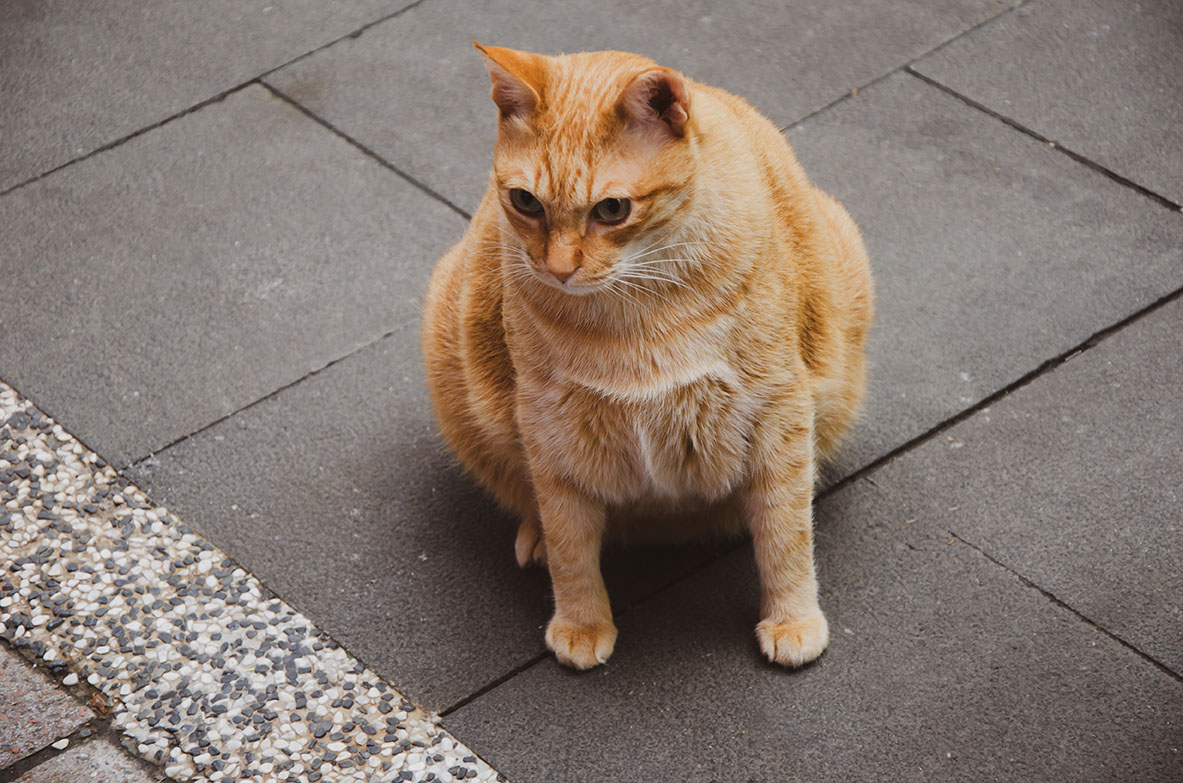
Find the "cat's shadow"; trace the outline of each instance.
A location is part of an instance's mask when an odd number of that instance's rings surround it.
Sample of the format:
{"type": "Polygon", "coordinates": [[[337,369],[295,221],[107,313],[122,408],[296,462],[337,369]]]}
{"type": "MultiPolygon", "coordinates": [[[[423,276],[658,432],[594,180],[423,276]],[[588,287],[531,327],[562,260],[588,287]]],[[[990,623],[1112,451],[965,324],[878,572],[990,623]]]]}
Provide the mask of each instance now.
{"type": "MultiPolygon", "coordinates": [[[[665,668],[693,656],[747,659],[760,668],[790,672],[765,662],[753,635],[759,612],[759,584],[748,538],[727,538],[694,543],[679,542],[632,544],[609,542],[603,551],[602,570],[621,633],[611,665],[665,668]],[[719,559],[738,558],[740,568],[720,567],[719,559]]],[[[444,572],[462,569],[472,576],[472,586],[517,606],[510,614],[537,618],[521,625],[520,633],[538,635],[538,653],[544,652],[539,630],[554,609],[549,576],[545,568],[518,569],[513,546],[519,520],[501,509],[444,451],[432,449],[415,469],[420,478],[411,488],[394,476],[378,492],[386,497],[401,494],[411,509],[431,509],[418,532],[407,531],[411,540],[387,542],[390,548],[413,545],[422,538],[434,541],[433,557],[444,572]]],[[[575,677],[581,674],[552,662],[548,663],[575,677]]]]}

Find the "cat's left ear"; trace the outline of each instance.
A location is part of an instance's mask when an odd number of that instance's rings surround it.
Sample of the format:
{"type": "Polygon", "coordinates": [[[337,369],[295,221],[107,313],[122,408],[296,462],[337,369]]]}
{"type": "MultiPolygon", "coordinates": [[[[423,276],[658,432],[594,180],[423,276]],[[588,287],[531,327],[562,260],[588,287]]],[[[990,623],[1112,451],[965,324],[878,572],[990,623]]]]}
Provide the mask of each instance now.
{"type": "Polygon", "coordinates": [[[641,73],[635,77],[624,90],[617,104],[617,110],[630,125],[665,134],[677,138],[684,136],[689,118],[690,97],[684,78],[674,70],[666,68],[658,68],[641,73]]]}
{"type": "Polygon", "coordinates": [[[491,96],[499,109],[502,120],[528,120],[534,113],[540,101],[539,91],[544,80],[545,70],[540,55],[498,47],[484,46],[474,41],[474,46],[485,61],[492,83],[491,96]]]}

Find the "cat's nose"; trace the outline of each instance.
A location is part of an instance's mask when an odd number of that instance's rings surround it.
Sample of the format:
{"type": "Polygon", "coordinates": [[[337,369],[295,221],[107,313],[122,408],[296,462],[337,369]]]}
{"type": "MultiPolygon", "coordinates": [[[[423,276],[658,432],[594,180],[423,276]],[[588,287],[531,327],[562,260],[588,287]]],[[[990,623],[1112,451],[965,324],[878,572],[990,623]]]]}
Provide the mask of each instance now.
{"type": "Polygon", "coordinates": [[[581,265],[582,259],[582,253],[579,248],[570,246],[558,245],[547,254],[546,261],[546,269],[561,283],[565,283],[578,269],[581,265]]]}

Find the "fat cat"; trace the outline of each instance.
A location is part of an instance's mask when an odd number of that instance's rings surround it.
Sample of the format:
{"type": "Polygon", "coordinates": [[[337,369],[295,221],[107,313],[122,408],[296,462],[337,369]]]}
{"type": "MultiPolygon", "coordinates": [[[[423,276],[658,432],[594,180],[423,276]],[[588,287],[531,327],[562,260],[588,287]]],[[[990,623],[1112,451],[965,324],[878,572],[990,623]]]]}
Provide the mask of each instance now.
{"type": "Polygon", "coordinates": [[[819,605],[813,554],[811,506],[816,466],[831,453],[857,414],[865,388],[864,346],[874,313],[869,263],[857,226],[839,203],[810,184],[780,131],[743,99],[630,53],[596,52],[553,57],[479,44],[499,115],[490,184],[464,238],[440,260],[432,278],[424,312],[423,345],[434,409],[444,438],[460,460],[503,506],[521,519],[514,548],[519,565],[546,564],[556,607],[544,635],[560,662],[582,670],[606,662],[617,634],[600,568],[601,545],[609,532],[626,533],[647,516],[743,523],[753,542],[760,583],[759,647],[770,660],[793,667],[815,659],[828,646],[828,625],[819,605]]]}

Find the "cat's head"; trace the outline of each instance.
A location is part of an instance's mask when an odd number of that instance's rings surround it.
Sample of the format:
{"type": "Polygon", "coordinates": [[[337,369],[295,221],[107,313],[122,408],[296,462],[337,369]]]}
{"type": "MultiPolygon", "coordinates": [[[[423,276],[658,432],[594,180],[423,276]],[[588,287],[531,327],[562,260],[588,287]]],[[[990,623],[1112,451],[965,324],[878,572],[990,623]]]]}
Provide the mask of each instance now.
{"type": "Polygon", "coordinates": [[[598,52],[554,57],[476,44],[492,78],[492,97],[500,112],[494,156],[493,180],[506,220],[507,242],[531,277],[570,294],[589,294],[626,280],[653,281],[673,274],[661,265],[663,241],[675,234],[679,212],[691,198],[694,184],[696,133],[688,82],[676,72],[640,56],[619,52],[598,52]]]}

